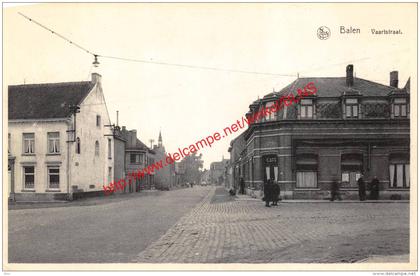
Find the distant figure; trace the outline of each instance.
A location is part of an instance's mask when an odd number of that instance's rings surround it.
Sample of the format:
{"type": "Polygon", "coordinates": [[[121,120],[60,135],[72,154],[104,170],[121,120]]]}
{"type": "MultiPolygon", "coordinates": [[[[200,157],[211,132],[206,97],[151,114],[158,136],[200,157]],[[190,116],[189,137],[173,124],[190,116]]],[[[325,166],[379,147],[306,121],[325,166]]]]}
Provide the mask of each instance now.
{"type": "Polygon", "coordinates": [[[235,196],[236,193],[234,189],[230,189],[229,192],[230,196],[235,196]]]}
{"type": "Polygon", "coordinates": [[[189,183],[191,184],[191,188],[193,188],[194,182],[189,183]]]}
{"type": "Polygon", "coordinates": [[[240,180],[240,194],[245,194],[245,185],[243,177],[241,177],[240,180]]]}
{"type": "Polygon", "coordinates": [[[271,200],[272,202],[272,181],[270,178],[264,185],[264,196],[263,200],[265,201],[266,205],[264,206],[269,207],[271,206],[269,204],[271,200]]]}
{"type": "Polygon", "coordinates": [[[341,196],[339,192],[339,184],[337,179],[334,179],[331,185],[331,197],[330,201],[334,201],[337,197],[337,199],[342,200],[341,196]]]}
{"type": "Polygon", "coordinates": [[[361,201],[365,201],[366,199],[366,187],[365,183],[363,179],[363,176],[360,176],[360,177],[357,182],[358,182],[359,192],[359,200],[361,201]]]}
{"type": "Polygon", "coordinates": [[[377,177],[378,176],[374,176],[374,177],[371,182],[370,187],[370,199],[373,200],[378,200],[379,198],[379,181],[377,177]]]}
{"type": "Polygon", "coordinates": [[[273,182],[272,191],[272,204],[273,206],[277,206],[278,204],[280,193],[280,186],[276,183],[273,182]]]}

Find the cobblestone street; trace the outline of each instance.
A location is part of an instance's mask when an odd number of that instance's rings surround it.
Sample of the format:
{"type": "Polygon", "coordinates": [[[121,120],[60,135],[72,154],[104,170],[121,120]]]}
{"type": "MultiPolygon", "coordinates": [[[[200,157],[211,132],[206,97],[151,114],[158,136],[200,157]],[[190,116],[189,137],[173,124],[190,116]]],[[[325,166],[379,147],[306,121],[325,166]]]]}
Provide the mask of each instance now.
{"type": "MultiPolygon", "coordinates": [[[[179,220],[167,233],[141,253],[134,261],[139,262],[192,263],[268,263],[319,262],[328,263],[361,261],[371,256],[406,255],[408,263],[409,239],[409,203],[382,203],[336,202],[303,203],[281,203],[278,207],[266,208],[261,200],[251,198],[247,196],[229,197],[222,187],[211,189],[204,199],[190,212],[179,220]]],[[[207,189],[198,186],[196,189],[207,189]]]]}

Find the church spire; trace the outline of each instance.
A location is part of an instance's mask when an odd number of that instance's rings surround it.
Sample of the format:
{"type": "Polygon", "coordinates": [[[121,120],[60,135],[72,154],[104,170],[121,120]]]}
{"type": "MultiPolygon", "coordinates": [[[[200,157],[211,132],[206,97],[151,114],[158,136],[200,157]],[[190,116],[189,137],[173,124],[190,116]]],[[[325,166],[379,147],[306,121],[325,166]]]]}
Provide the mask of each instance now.
{"type": "Polygon", "coordinates": [[[162,147],[162,138],[161,131],[159,131],[158,144],[159,147],[162,147]]]}

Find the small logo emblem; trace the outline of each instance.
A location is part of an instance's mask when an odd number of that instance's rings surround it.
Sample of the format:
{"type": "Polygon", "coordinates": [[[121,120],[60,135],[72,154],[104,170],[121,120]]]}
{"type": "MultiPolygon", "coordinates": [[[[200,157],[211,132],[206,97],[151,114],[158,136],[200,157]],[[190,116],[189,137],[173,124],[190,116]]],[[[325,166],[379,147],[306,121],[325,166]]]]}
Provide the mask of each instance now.
{"type": "Polygon", "coordinates": [[[329,28],[325,26],[322,26],[318,28],[317,33],[318,38],[322,40],[325,40],[329,38],[331,34],[331,32],[329,28]]]}

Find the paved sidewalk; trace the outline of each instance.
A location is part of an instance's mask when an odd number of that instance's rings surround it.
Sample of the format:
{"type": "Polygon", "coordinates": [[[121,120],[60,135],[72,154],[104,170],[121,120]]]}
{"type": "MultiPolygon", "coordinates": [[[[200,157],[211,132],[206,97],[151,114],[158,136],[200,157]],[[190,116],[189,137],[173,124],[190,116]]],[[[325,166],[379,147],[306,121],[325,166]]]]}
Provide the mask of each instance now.
{"type": "Polygon", "coordinates": [[[226,197],[222,201],[224,191],[213,187],[204,199],[189,213],[182,218],[162,237],[137,256],[135,262],[164,263],[272,263],[311,262],[320,263],[356,262],[374,255],[401,255],[408,254],[409,246],[409,204],[403,203],[388,204],[384,203],[366,203],[358,204],[342,202],[326,202],[327,204],[310,203],[304,204],[286,204],[282,202],[278,207],[266,208],[261,200],[246,196],[226,197]]]}

